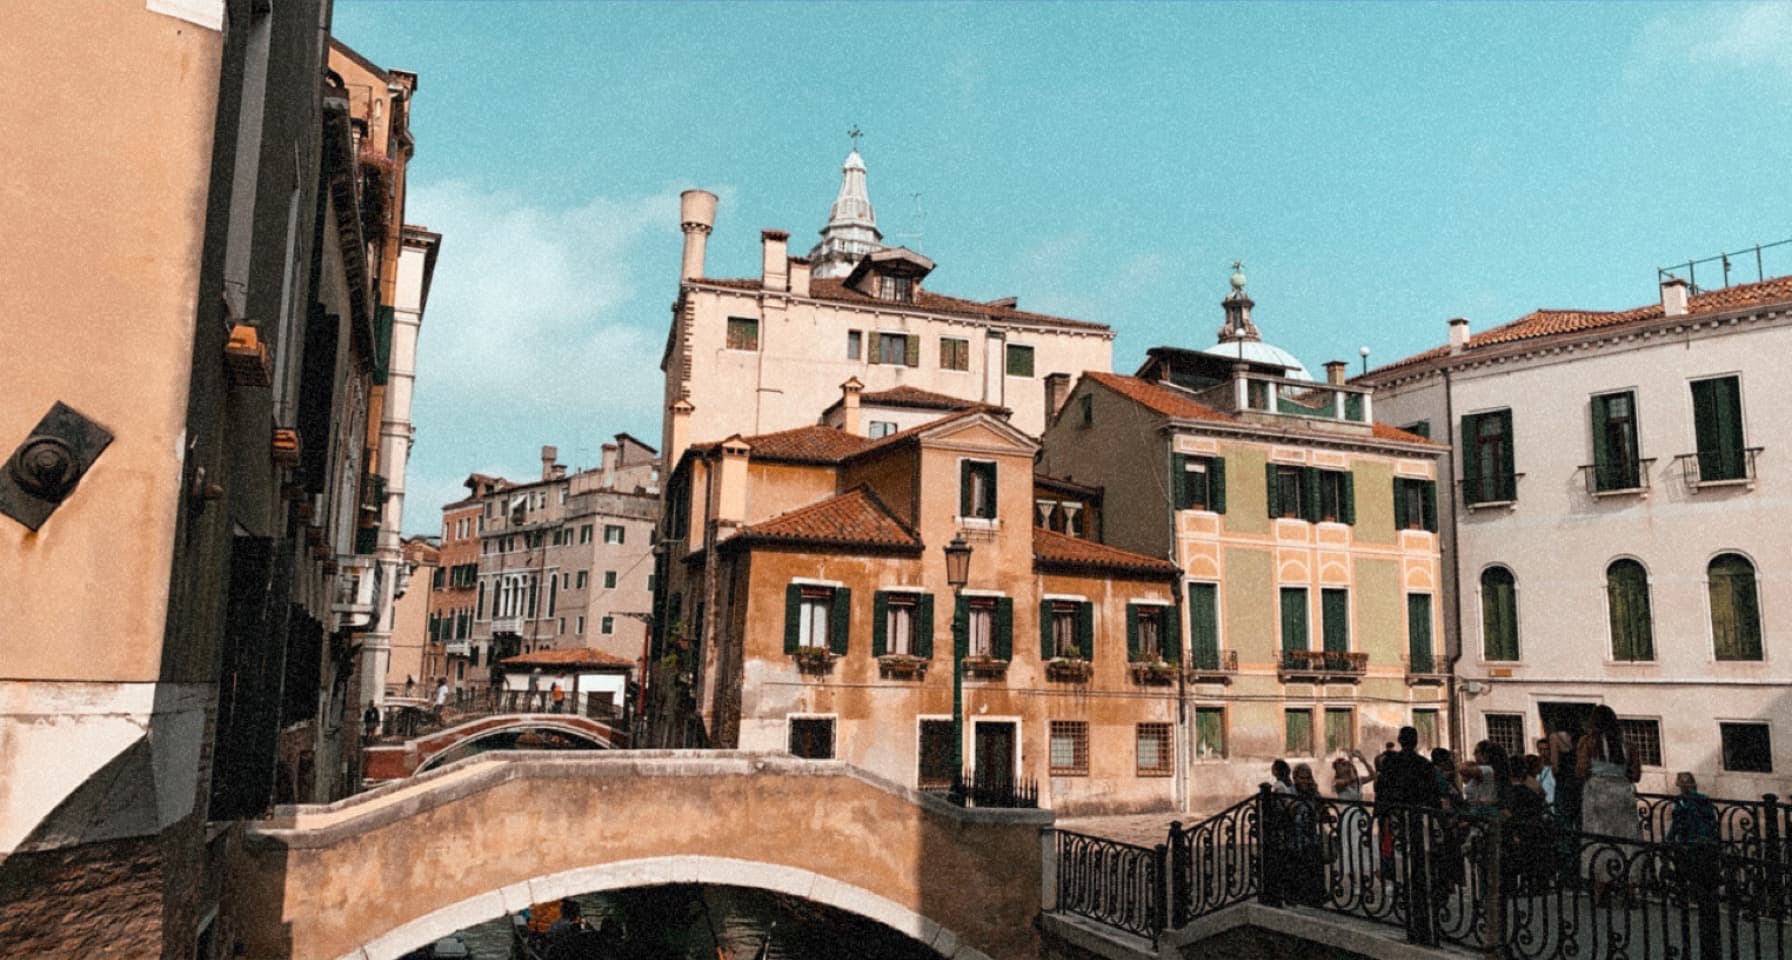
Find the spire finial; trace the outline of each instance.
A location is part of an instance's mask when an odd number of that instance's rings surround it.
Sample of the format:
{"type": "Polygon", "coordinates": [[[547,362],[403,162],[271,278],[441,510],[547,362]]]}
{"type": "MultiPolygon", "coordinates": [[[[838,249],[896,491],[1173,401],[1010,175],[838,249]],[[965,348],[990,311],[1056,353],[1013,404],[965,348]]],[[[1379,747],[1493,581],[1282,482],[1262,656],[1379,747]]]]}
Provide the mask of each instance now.
{"type": "Polygon", "coordinates": [[[847,133],[852,142],[852,149],[856,151],[858,142],[863,136],[862,132],[855,123],[847,133]]]}

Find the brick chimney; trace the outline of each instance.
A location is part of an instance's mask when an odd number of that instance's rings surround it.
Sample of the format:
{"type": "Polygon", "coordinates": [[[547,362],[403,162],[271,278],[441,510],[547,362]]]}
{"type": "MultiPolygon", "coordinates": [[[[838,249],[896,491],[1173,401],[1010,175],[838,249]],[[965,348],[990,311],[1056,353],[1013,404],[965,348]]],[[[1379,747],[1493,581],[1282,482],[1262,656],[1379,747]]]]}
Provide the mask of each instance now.
{"type": "Polygon", "coordinates": [[[541,449],[541,479],[546,480],[553,479],[554,466],[557,460],[557,447],[545,444],[541,449]]]}
{"type": "Polygon", "coordinates": [[[1661,301],[1666,317],[1685,316],[1688,312],[1688,284],[1684,279],[1671,276],[1662,280],[1660,286],[1661,301]]]}
{"type": "Polygon", "coordinates": [[[1048,424],[1054,422],[1070,394],[1072,385],[1071,375],[1064,372],[1052,372],[1044,378],[1045,419],[1048,424]]]}
{"type": "Polygon", "coordinates": [[[841,384],[842,395],[843,429],[848,434],[861,435],[860,404],[863,384],[854,376],[841,384]]]}
{"type": "Polygon", "coordinates": [[[1326,374],[1326,383],[1333,385],[1344,385],[1347,380],[1348,362],[1340,360],[1327,361],[1323,366],[1326,374]]]}
{"type": "Polygon", "coordinates": [[[614,475],[617,468],[619,449],[618,445],[614,443],[604,443],[601,449],[601,469],[602,481],[606,488],[614,485],[615,479],[614,475]]]}
{"type": "Polygon", "coordinates": [[[789,274],[788,235],[786,231],[768,229],[761,232],[762,242],[762,285],[766,291],[787,291],[789,287],[789,274]]]}
{"type": "Polygon", "coordinates": [[[1470,328],[1468,319],[1460,317],[1449,319],[1449,352],[1453,355],[1459,353],[1466,348],[1470,337],[1470,328]]]}
{"type": "Polygon", "coordinates": [[[680,194],[680,219],[684,237],[681,271],[681,280],[696,279],[703,277],[707,235],[712,231],[717,207],[717,197],[712,193],[701,190],[687,190],[680,194]]]}

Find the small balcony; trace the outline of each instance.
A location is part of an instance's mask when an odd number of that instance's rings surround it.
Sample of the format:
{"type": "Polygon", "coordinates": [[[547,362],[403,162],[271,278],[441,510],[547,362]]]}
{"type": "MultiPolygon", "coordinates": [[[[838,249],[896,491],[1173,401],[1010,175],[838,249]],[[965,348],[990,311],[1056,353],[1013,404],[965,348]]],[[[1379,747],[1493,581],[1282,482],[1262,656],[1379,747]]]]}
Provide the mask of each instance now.
{"type": "Polygon", "coordinates": [[[1278,666],[1278,677],[1283,682],[1340,683],[1358,683],[1366,672],[1368,657],[1367,652],[1335,651],[1283,651],[1278,666]]]}
{"type": "Polygon", "coordinates": [[[331,611],[342,616],[344,626],[366,626],[372,623],[380,597],[382,568],[370,555],[348,555],[337,558],[338,570],[331,611]]]}
{"type": "Polygon", "coordinates": [[[510,617],[493,617],[492,622],[492,635],[507,634],[520,636],[523,632],[525,619],[521,617],[512,616],[510,617]]]}
{"type": "Polygon", "coordinates": [[[1603,464],[1582,465],[1579,469],[1583,477],[1588,495],[1597,498],[1620,496],[1635,496],[1646,499],[1650,486],[1650,473],[1656,458],[1614,461],[1603,464]]]}
{"type": "Polygon", "coordinates": [[[1368,426],[1371,419],[1371,389],[1337,384],[1318,383],[1254,374],[1244,374],[1232,383],[1238,411],[1333,421],[1368,426]]]}
{"type": "Polygon", "coordinates": [[[465,658],[470,656],[471,648],[470,640],[449,640],[444,643],[444,655],[451,657],[458,657],[465,658]]]}
{"type": "Polygon", "coordinates": [[[1408,686],[1425,685],[1442,685],[1448,681],[1447,662],[1437,654],[1409,654],[1403,657],[1405,669],[1405,679],[1408,686]]]}
{"type": "Polygon", "coordinates": [[[1178,664],[1161,660],[1138,660],[1129,662],[1128,668],[1133,682],[1139,685],[1168,685],[1174,683],[1180,670],[1178,664]]]}
{"type": "Polygon", "coordinates": [[[1694,490],[1739,486],[1752,490],[1757,480],[1756,460],[1765,448],[1753,447],[1738,449],[1703,451],[1679,455],[1674,459],[1681,469],[1684,482],[1688,488],[1694,490]]]}
{"type": "Polygon", "coordinates": [[[1237,650],[1211,650],[1198,648],[1192,650],[1188,663],[1185,667],[1185,679],[1191,683],[1231,683],[1238,670],[1237,650]]]}
{"type": "Polygon", "coordinates": [[[1462,502],[1471,510],[1514,506],[1518,499],[1517,486],[1526,474],[1520,473],[1465,478],[1459,481],[1462,494],[1462,502]]]}

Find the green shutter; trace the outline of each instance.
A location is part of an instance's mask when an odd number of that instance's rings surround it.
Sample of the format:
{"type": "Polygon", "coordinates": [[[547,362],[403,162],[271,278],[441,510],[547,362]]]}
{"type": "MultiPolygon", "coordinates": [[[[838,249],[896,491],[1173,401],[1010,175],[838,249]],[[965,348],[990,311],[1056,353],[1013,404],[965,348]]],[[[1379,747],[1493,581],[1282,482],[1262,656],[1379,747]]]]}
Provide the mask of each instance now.
{"type": "Polygon", "coordinates": [[[1139,659],[1138,622],[1139,616],[1138,605],[1129,603],[1126,607],[1126,631],[1127,657],[1129,661],[1135,661],[1139,659]]]}
{"type": "Polygon", "coordinates": [[[1174,452],[1171,456],[1171,488],[1174,510],[1181,510],[1188,509],[1190,505],[1188,483],[1187,456],[1174,452]]]}
{"type": "Polygon", "coordinates": [[[961,596],[956,599],[952,626],[954,658],[954,664],[962,660],[969,654],[968,625],[969,601],[961,596]]]}
{"type": "Polygon", "coordinates": [[[1591,426],[1593,434],[1594,467],[1595,473],[1595,489],[1601,490],[1613,488],[1620,485],[1614,483],[1612,456],[1607,434],[1609,425],[1608,397],[1596,396],[1591,399],[1591,426]]]}
{"type": "Polygon", "coordinates": [[[1217,586],[1211,583],[1189,583],[1188,588],[1188,599],[1190,634],[1190,649],[1196,666],[1212,669],[1218,666],[1217,606],[1216,602],[1217,586]]]}
{"type": "Polygon", "coordinates": [[[920,340],[919,335],[906,335],[905,350],[905,365],[911,367],[918,367],[920,360],[920,340]]]}
{"type": "Polygon", "coordinates": [[[960,461],[961,490],[959,516],[964,517],[969,517],[973,515],[973,505],[971,501],[972,489],[972,482],[971,478],[973,467],[971,460],[965,459],[960,461]]]}
{"type": "Polygon", "coordinates": [[[1461,432],[1458,444],[1461,450],[1462,462],[1463,498],[1465,503],[1472,504],[1493,498],[1483,493],[1480,477],[1479,450],[1477,439],[1477,426],[1480,415],[1468,414],[1461,417],[1461,432]]]}
{"type": "Polygon", "coordinates": [[[888,593],[884,591],[875,591],[873,601],[873,638],[872,653],[873,657],[882,657],[887,653],[887,626],[888,593]]]}
{"type": "Polygon", "coordinates": [[[1281,593],[1281,619],[1283,650],[1305,650],[1308,646],[1307,615],[1307,591],[1303,588],[1282,588],[1281,593]]]}
{"type": "Polygon", "coordinates": [[[982,516],[993,519],[999,516],[997,512],[997,467],[994,462],[982,464],[987,476],[987,481],[984,486],[983,511],[982,516]]]}
{"type": "Polygon", "coordinates": [[[1052,601],[1042,601],[1039,605],[1039,626],[1041,645],[1041,660],[1050,660],[1056,655],[1053,633],[1052,601]]]}
{"type": "Polygon", "coordinates": [[[1409,654],[1413,670],[1424,673],[1435,672],[1435,666],[1432,662],[1432,617],[1431,594],[1411,593],[1407,597],[1407,606],[1409,641],[1409,654]]]}
{"type": "Polygon", "coordinates": [[[934,599],[932,593],[924,593],[919,596],[914,624],[914,641],[912,654],[923,659],[931,659],[934,627],[934,599]]]}
{"type": "Polygon", "coordinates": [[[1324,649],[1328,651],[1340,652],[1349,650],[1349,608],[1348,591],[1340,589],[1322,589],[1322,628],[1324,649]]]}
{"type": "Polygon", "coordinates": [[[996,599],[995,620],[995,635],[993,639],[994,655],[999,660],[1012,660],[1013,605],[1012,597],[1001,597],[996,599]]]}
{"type": "Polygon", "coordinates": [[[1319,522],[1321,515],[1320,472],[1318,468],[1309,466],[1302,469],[1302,504],[1301,515],[1309,522],[1319,522]]]}
{"type": "Polygon", "coordinates": [[[1422,509],[1424,527],[1427,531],[1437,533],[1439,528],[1436,487],[1436,481],[1423,481],[1420,491],[1423,498],[1422,509]]]}
{"type": "Polygon", "coordinates": [[[1224,514],[1226,510],[1225,459],[1216,457],[1208,459],[1209,509],[1218,514],[1224,514]]]}
{"type": "Polygon", "coordinates": [[[1608,571],[1608,596],[1614,659],[1644,661],[1653,660],[1652,639],[1652,624],[1646,572],[1635,561],[1617,561],[1608,571]]]}
{"type": "Polygon", "coordinates": [[[1270,462],[1266,467],[1266,489],[1267,515],[1271,518],[1281,517],[1281,509],[1278,478],[1278,468],[1276,464],[1270,462]]]}
{"type": "Polygon", "coordinates": [[[1695,434],[1699,460],[1701,481],[1739,479],[1746,476],[1738,378],[1724,377],[1692,383],[1695,413],[1695,434]]]}
{"type": "Polygon", "coordinates": [[[1500,467],[1501,474],[1499,480],[1500,500],[1516,500],[1515,454],[1516,438],[1512,428],[1512,414],[1509,409],[1500,411],[1494,415],[1498,417],[1502,425],[1502,442],[1500,448],[1502,460],[1500,467]]]}
{"type": "Polygon", "coordinates": [[[849,650],[850,606],[851,589],[844,587],[835,588],[832,604],[829,635],[830,647],[833,653],[844,656],[849,650]]]}
{"type": "Polygon", "coordinates": [[[1354,486],[1354,474],[1348,471],[1343,473],[1342,488],[1342,501],[1340,505],[1341,521],[1348,525],[1354,525],[1356,521],[1354,486]]]}
{"type": "Polygon", "coordinates": [[[1159,608],[1160,626],[1160,656],[1168,663],[1179,663],[1182,646],[1182,637],[1180,613],[1174,606],[1159,608]]]}
{"type": "Polygon", "coordinates": [[[801,589],[799,584],[793,583],[786,586],[786,598],[785,653],[796,653],[800,643],[801,589]]]}
{"type": "Polygon", "coordinates": [[[1092,663],[1095,659],[1095,637],[1093,624],[1094,620],[1094,605],[1090,601],[1079,604],[1077,611],[1077,631],[1078,645],[1084,658],[1092,663]]]}
{"type": "Polygon", "coordinates": [[[1407,510],[1409,493],[1407,480],[1396,476],[1392,482],[1395,525],[1396,531],[1407,529],[1407,510]]]}
{"type": "Polygon", "coordinates": [[[1487,569],[1481,576],[1484,654],[1486,660],[1501,661],[1514,661],[1519,659],[1516,625],[1516,605],[1515,585],[1508,570],[1496,567],[1487,569]]]}

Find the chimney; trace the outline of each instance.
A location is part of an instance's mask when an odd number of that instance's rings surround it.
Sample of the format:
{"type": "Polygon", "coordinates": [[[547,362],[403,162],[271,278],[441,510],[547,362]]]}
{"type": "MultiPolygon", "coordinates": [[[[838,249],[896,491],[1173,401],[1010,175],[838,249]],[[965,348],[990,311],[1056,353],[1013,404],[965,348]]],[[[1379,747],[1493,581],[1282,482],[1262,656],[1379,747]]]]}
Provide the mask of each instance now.
{"type": "Polygon", "coordinates": [[[1662,306],[1666,317],[1685,316],[1688,312],[1688,284],[1684,279],[1670,276],[1662,280],[1660,285],[1662,306]]]}
{"type": "Polygon", "coordinates": [[[794,257],[789,259],[789,291],[793,296],[802,297],[807,297],[811,295],[811,262],[805,258],[794,257]]]}
{"type": "Polygon", "coordinates": [[[557,459],[557,447],[545,444],[541,449],[541,479],[548,480],[553,478],[553,469],[557,459]]]}
{"type": "Polygon", "coordinates": [[[556,480],[564,479],[566,475],[566,466],[556,463],[552,468],[551,479],[556,480]]]}
{"type": "Polygon", "coordinates": [[[783,230],[761,230],[762,248],[762,287],[768,291],[787,291],[789,287],[788,233],[783,230]]]}
{"type": "Polygon", "coordinates": [[[860,402],[863,384],[854,376],[841,384],[842,395],[843,431],[849,434],[862,436],[860,417],[860,402]]]}
{"type": "Polygon", "coordinates": [[[1346,372],[1348,368],[1348,362],[1339,360],[1334,360],[1325,363],[1324,368],[1326,375],[1326,383],[1333,385],[1344,385],[1347,380],[1346,372]]]}
{"type": "Polygon", "coordinates": [[[688,190],[680,194],[680,219],[684,237],[681,280],[700,279],[704,273],[706,240],[713,227],[718,198],[712,193],[701,190],[688,190]]]}
{"type": "Polygon", "coordinates": [[[601,449],[601,470],[603,478],[603,482],[606,487],[613,486],[614,482],[614,473],[617,467],[619,448],[615,443],[604,443],[601,449]]]}
{"type": "Polygon", "coordinates": [[[715,518],[719,523],[745,523],[747,510],[748,464],[751,447],[737,433],[720,444],[721,461],[718,474],[716,497],[715,518]]]}
{"type": "Polygon", "coordinates": [[[695,408],[688,400],[682,398],[669,405],[668,410],[670,422],[665,442],[667,462],[675,464],[689,445],[690,425],[691,416],[695,408]]]}
{"type": "Polygon", "coordinates": [[[1072,383],[1070,375],[1064,372],[1054,372],[1044,377],[1045,423],[1053,423],[1070,395],[1072,383]]]}
{"type": "Polygon", "coordinates": [[[1470,336],[1469,321],[1465,318],[1457,317],[1449,320],[1449,351],[1451,355],[1457,354],[1467,347],[1470,336]]]}

